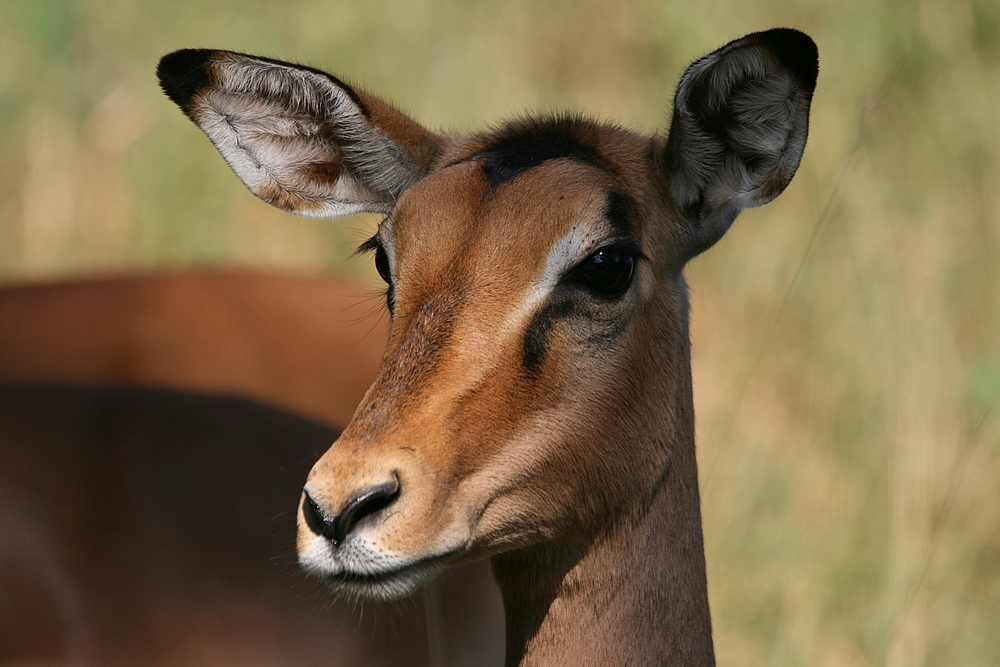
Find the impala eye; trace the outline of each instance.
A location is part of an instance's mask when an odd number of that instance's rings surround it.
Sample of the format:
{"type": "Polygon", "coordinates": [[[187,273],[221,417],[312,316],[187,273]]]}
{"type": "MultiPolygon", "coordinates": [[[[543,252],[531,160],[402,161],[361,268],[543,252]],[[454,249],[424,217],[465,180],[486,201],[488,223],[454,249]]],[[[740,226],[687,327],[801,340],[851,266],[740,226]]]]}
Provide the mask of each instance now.
{"type": "Polygon", "coordinates": [[[391,268],[388,256],[384,248],[377,238],[377,236],[373,236],[359,246],[357,253],[374,252],[375,254],[374,261],[375,267],[378,273],[388,286],[385,293],[388,308],[391,314],[394,309],[394,286],[392,282],[391,268]]]}
{"type": "Polygon", "coordinates": [[[374,264],[377,271],[380,276],[386,283],[392,285],[390,264],[388,256],[384,248],[380,245],[376,247],[375,252],[374,264]]]}
{"type": "Polygon", "coordinates": [[[618,247],[607,247],[599,250],[575,267],[568,277],[569,281],[585,286],[602,297],[613,298],[621,296],[628,288],[632,282],[636,257],[636,252],[628,248],[618,247]]]}

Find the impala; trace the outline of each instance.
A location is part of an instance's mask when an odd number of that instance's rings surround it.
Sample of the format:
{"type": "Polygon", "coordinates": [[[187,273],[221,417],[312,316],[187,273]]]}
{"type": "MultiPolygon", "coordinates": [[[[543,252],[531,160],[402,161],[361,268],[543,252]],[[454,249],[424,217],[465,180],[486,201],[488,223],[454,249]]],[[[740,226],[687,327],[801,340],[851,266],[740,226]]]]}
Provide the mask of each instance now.
{"type": "Polygon", "coordinates": [[[575,116],[529,118],[466,138],[439,136],[368,94],[316,69],[219,50],[184,50],[163,57],[158,72],[165,92],[201,128],[252,193],[281,208],[308,216],[338,216],[367,210],[387,215],[366,244],[384,281],[392,323],[380,371],[342,435],[310,470],[299,507],[297,548],[300,564],[346,597],[382,600],[406,595],[450,564],[489,556],[505,603],[508,665],[713,665],[695,453],[685,263],[720,239],[741,209],[766,203],[783,191],[797,169],[806,140],[810,102],[818,71],[817,48],[804,33],[781,29],[747,35],[698,60],[686,70],[676,91],[672,123],[666,136],[647,137],[575,116]]]}
{"type": "Polygon", "coordinates": [[[166,387],[191,391],[236,394],[290,410],[339,428],[346,424],[376,373],[385,343],[385,322],[377,318],[358,322],[370,307],[362,297],[366,288],[332,276],[297,276],[236,269],[189,270],[9,285],[0,288],[0,380],[86,385],[166,387]]]}

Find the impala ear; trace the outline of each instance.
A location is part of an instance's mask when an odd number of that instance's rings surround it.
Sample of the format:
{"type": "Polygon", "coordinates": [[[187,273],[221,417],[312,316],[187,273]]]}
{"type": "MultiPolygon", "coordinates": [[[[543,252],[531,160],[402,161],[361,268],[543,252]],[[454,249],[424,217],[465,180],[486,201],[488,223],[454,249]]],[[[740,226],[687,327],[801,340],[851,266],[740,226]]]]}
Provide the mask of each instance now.
{"type": "Polygon", "coordinates": [[[809,36],[789,28],[751,34],[729,44],[693,63],[681,78],[675,97],[674,112],[663,163],[669,172],[670,194],[689,225],[689,258],[714,244],[727,230],[741,209],[766,204],[784,190],[798,167],[807,138],[809,109],[818,71],[818,51],[809,36]]]}
{"type": "Polygon", "coordinates": [[[181,50],[162,58],[157,71],[163,90],[207,135],[233,170],[255,195],[280,208],[310,217],[332,217],[361,212],[388,212],[400,194],[428,171],[442,147],[443,140],[393,108],[350,87],[322,71],[282,62],[219,50],[181,50]]]}

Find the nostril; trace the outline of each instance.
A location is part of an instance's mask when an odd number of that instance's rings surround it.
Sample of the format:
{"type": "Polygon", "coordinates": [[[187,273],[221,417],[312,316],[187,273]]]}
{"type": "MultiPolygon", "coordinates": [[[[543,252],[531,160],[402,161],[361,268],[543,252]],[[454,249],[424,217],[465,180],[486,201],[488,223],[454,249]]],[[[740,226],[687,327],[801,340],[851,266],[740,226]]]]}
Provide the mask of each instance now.
{"type": "Polygon", "coordinates": [[[304,496],[302,509],[304,518],[307,525],[315,534],[323,536],[333,540],[333,527],[334,521],[313,499],[307,492],[304,496]]]}
{"type": "Polygon", "coordinates": [[[337,516],[331,517],[308,493],[304,494],[302,510],[306,524],[315,534],[325,537],[338,546],[362,519],[375,513],[389,505],[398,498],[400,490],[398,478],[394,475],[392,480],[365,490],[357,494],[355,498],[347,502],[337,516]]]}
{"type": "Polygon", "coordinates": [[[398,480],[395,476],[390,481],[365,490],[359,494],[345,505],[341,511],[332,521],[332,535],[326,535],[336,544],[342,542],[358,523],[364,518],[373,514],[386,507],[398,498],[400,489],[398,480]]]}

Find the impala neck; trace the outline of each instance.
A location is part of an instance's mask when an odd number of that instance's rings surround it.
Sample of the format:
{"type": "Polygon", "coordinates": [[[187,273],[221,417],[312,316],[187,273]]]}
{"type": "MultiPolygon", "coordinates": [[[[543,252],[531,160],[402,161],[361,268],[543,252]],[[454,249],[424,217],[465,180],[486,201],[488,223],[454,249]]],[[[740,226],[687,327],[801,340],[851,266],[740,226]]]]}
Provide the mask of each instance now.
{"type": "Polygon", "coordinates": [[[670,394],[676,402],[674,416],[680,422],[664,426],[665,432],[651,435],[672,445],[667,471],[647,510],[636,520],[620,526],[599,540],[581,549],[547,544],[493,556],[493,569],[504,600],[507,630],[506,667],[560,665],[617,665],[710,666],[715,664],[708,599],[694,441],[689,356],[685,340],[680,372],[670,394]]]}

